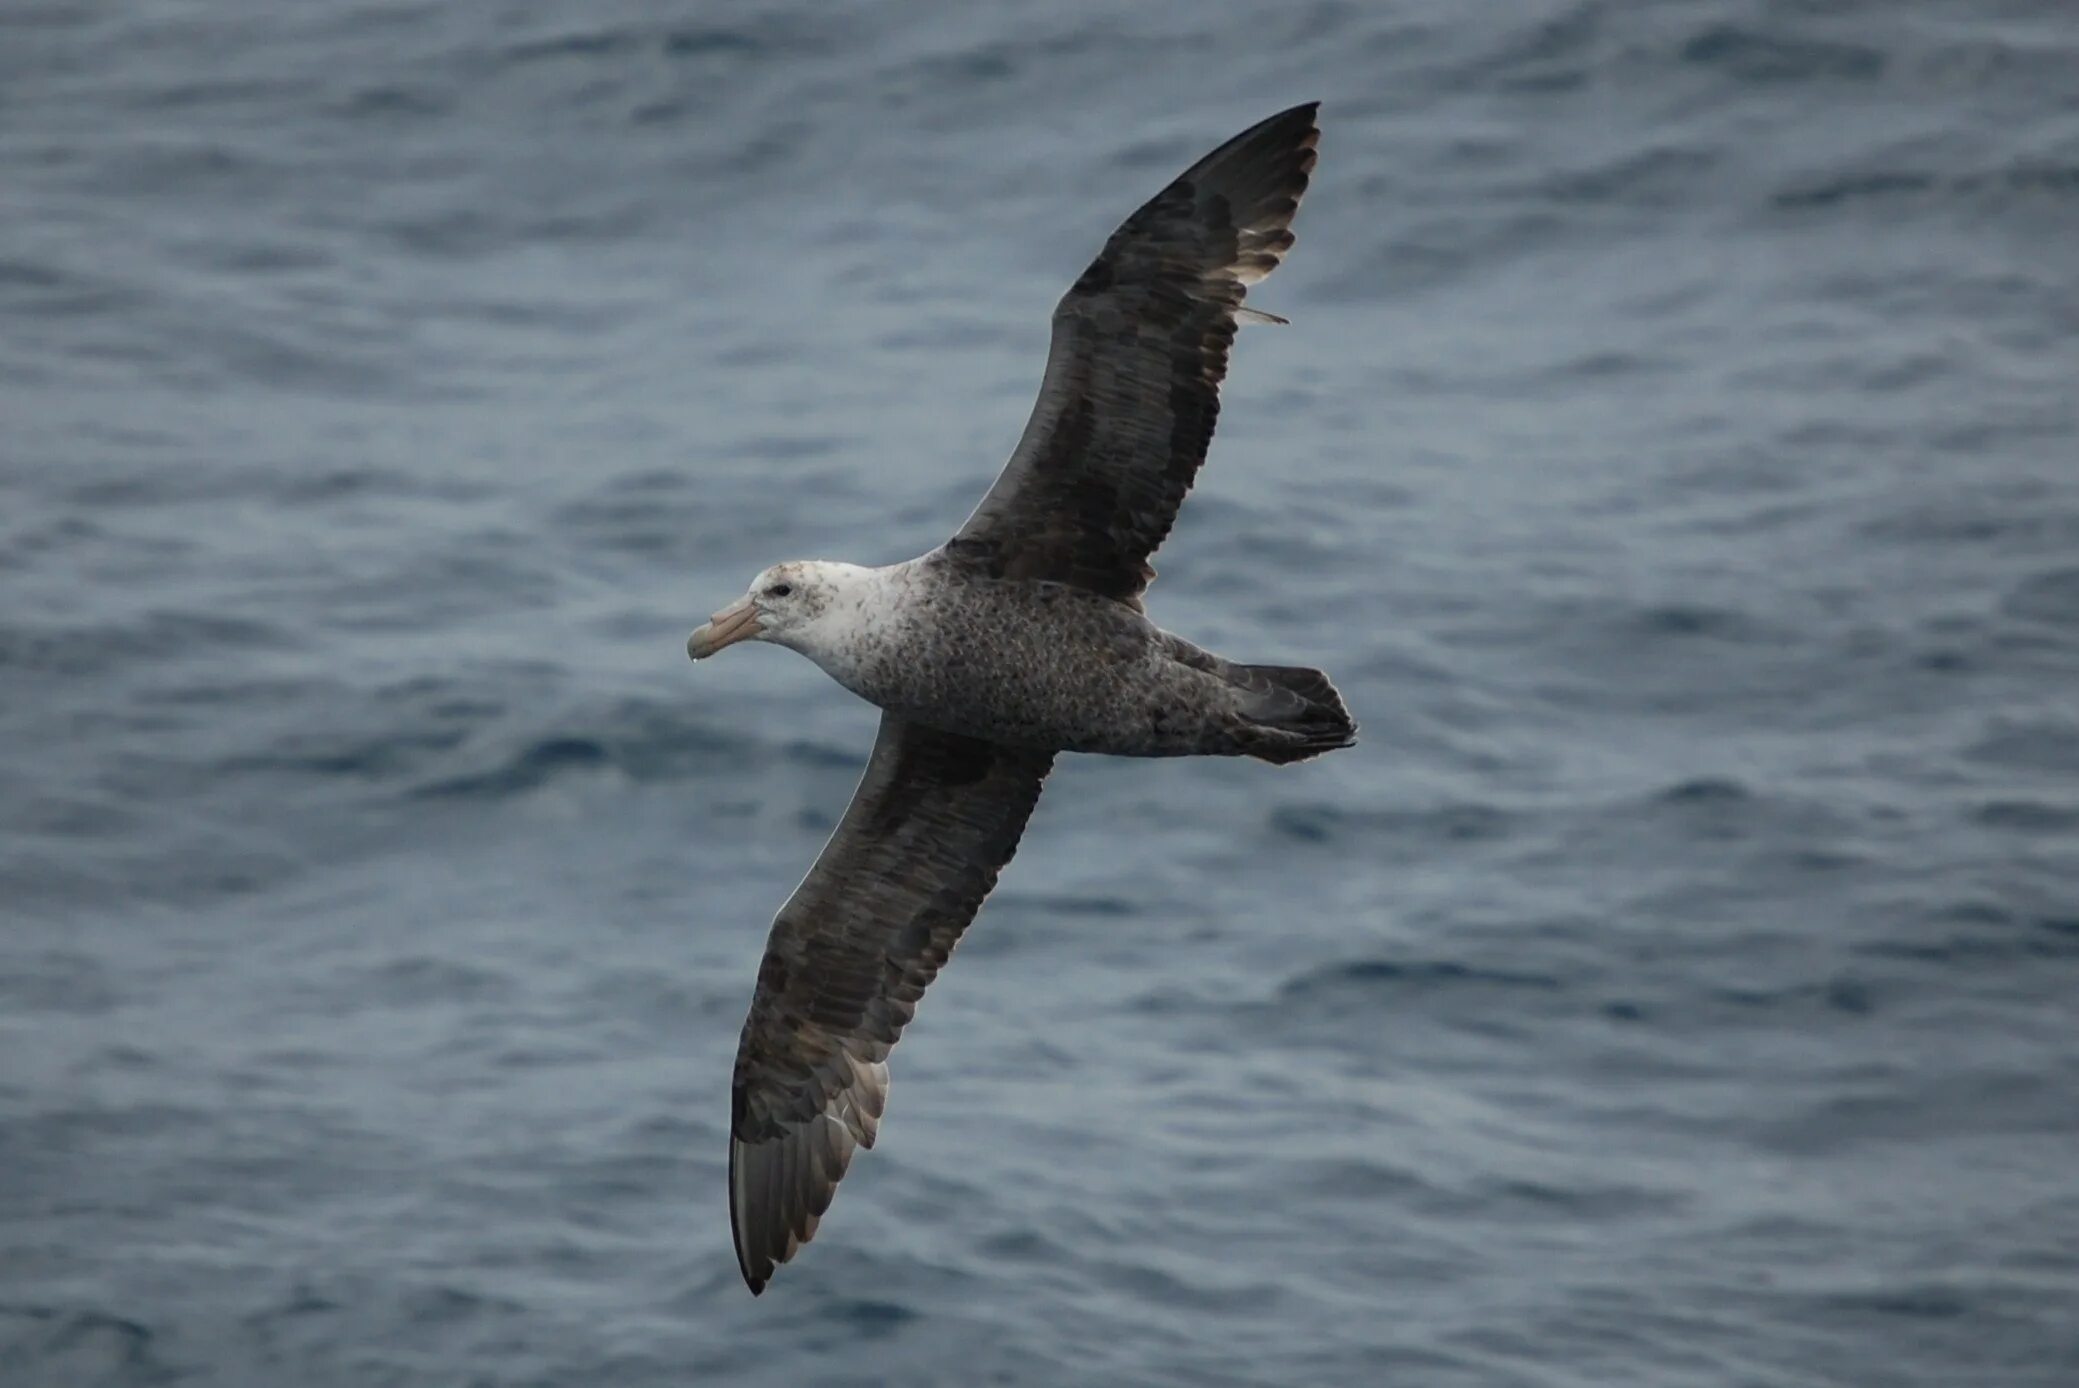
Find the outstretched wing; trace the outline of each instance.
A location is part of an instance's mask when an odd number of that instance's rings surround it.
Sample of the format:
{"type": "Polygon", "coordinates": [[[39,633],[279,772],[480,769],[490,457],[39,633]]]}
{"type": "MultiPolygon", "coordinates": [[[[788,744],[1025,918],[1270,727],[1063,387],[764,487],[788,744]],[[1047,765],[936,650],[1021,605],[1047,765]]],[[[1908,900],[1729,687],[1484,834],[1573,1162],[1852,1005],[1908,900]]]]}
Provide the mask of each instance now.
{"type": "Polygon", "coordinates": [[[1213,435],[1229,352],[1246,287],[1271,272],[1295,241],[1290,226],[1317,156],[1316,102],[1272,116],[1206,156],[1130,217],[1055,308],[1050,354],[1037,403],[1019,444],[997,482],[946,549],[991,576],[1064,581],[1133,603],[1153,575],[1146,561],[1170,529],[1213,435]]]}
{"type": "Polygon", "coordinates": [[[946,734],[884,714],[875,748],[848,810],[815,864],[774,922],[735,1063],[730,1154],[731,1226],[741,1270],[753,1293],[760,1292],[775,1268],[812,1237],[856,1148],[873,1144],[888,1087],[886,1056],[1017,846],[1054,756],[946,734]]]}

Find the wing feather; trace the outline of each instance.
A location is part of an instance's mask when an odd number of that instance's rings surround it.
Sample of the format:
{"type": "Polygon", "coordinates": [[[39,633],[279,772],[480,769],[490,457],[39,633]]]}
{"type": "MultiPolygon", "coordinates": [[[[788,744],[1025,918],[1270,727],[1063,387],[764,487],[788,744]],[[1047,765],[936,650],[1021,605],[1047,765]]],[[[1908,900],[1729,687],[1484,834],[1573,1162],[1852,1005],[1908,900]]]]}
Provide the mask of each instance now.
{"type": "Polygon", "coordinates": [[[733,1235],[741,1270],[754,1294],[813,1235],[858,1147],[872,1147],[887,1098],[889,1052],[1017,846],[1053,757],[938,732],[884,714],[875,747],[850,807],[808,875],[775,920],[738,1050],[733,1083],[729,1181],[733,1235]]]}
{"type": "Polygon", "coordinates": [[[1246,287],[1270,273],[1295,242],[1290,226],[1316,160],[1318,102],[1276,114],[1214,150],[1128,218],[1055,308],[1049,357],[1035,409],[1003,473],[945,551],[994,577],[1062,580],[1135,604],[1153,574],[1146,561],[1166,536],[1211,443],[1237,318],[1272,318],[1241,306],[1246,287]]]}

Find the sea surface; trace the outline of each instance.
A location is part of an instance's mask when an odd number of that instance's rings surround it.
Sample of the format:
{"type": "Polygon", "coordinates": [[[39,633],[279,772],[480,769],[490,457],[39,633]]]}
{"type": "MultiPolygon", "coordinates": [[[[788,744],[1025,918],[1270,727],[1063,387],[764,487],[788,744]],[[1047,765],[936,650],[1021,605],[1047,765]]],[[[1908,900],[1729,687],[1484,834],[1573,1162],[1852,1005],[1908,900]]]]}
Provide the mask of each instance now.
{"type": "Polygon", "coordinates": [[[5,1388],[662,1385],[1405,1385],[1422,1388],[2056,1388],[2079,1383],[2079,20],[2066,0],[1495,0],[1491,3],[1030,4],[23,0],[0,9],[0,1382],[5,1388]],[[1365,726],[1359,747],[1300,767],[1065,758],[1003,883],[896,1054],[889,1118],[807,1251],[753,1301],[732,1260],[723,1184],[730,1062],[767,926],[848,800],[875,716],[796,655],[756,646],[692,667],[684,634],[782,557],[908,558],[950,534],[1008,454],[1038,382],[1051,304],[1123,216],[1206,149],[1277,108],[1321,97],[1325,138],[1294,255],[1251,299],[1294,323],[1242,333],[1219,437],[1150,597],[1163,624],[1239,659],[1326,666],[1365,726]]]}

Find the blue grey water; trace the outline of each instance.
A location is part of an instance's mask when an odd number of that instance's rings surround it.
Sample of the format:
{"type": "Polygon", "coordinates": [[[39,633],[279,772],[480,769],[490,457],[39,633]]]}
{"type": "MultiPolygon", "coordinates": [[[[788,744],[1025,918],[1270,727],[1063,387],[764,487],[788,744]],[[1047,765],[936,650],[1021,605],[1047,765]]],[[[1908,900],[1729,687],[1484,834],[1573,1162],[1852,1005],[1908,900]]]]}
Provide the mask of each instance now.
{"type": "Polygon", "coordinates": [[[27,1385],[1400,1384],[1468,1388],[2071,1385],[2079,1376],[2079,35],[2066,0],[987,5],[356,0],[319,6],[27,0],[0,15],[0,1379],[27,1385]],[[1051,303],[1122,215],[1209,146],[1276,108],[1325,98],[1323,156],[1293,257],[1253,298],[1295,324],[1243,332],[1221,433],[1150,597],[1159,620],[1237,658],[1325,665],[1365,725],[1361,746],[1305,766],[1067,759],[999,891],[896,1054],[890,1116],[810,1248],[754,1302],[733,1266],[723,1188],[729,1063],[767,925],[849,797],[874,717],[797,656],[754,646],[693,668],[684,633],[780,557],[907,558],[949,534],[1009,451],[1036,387],[1051,303]]]}

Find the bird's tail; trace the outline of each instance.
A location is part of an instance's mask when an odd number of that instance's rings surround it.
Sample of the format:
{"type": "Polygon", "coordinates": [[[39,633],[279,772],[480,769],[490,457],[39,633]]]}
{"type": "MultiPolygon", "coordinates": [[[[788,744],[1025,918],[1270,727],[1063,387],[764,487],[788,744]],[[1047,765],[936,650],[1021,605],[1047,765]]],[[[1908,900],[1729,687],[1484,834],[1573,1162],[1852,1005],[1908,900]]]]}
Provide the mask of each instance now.
{"type": "Polygon", "coordinates": [[[1358,728],[1339,694],[1323,670],[1301,667],[1242,665],[1233,667],[1239,685],[1256,696],[1244,706],[1249,722],[1240,739],[1245,754],[1275,764],[1289,764],[1355,744],[1358,728]]]}

